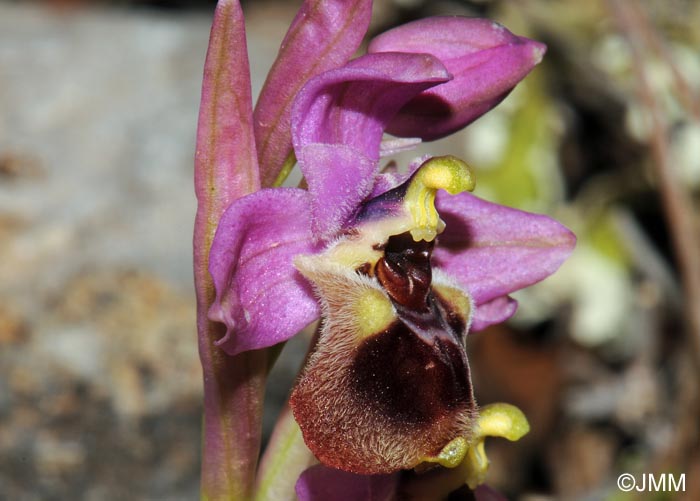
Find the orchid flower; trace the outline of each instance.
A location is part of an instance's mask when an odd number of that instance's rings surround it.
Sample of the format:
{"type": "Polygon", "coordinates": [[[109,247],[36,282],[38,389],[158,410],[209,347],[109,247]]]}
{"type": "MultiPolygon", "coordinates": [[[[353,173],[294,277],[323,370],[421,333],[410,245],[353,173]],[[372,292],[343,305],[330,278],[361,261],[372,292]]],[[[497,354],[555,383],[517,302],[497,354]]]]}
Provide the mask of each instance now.
{"type": "MultiPolygon", "coordinates": [[[[553,273],[571,252],[576,238],[551,218],[496,205],[471,195],[476,177],[464,161],[450,156],[423,157],[403,171],[383,168],[380,157],[384,132],[432,141],[463,127],[497,104],[542,59],[544,45],[512,34],[491,21],[453,17],[419,21],[385,33],[372,41],[368,54],[350,61],[368,26],[371,1],[307,0],[294,20],[253,113],[241,10],[236,1],[219,1],[207,61],[199,128],[196,177],[200,204],[195,232],[195,258],[199,313],[200,347],[205,373],[205,464],[217,471],[202,481],[208,497],[225,496],[226,469],[251,469],[237,454],[223,423],[229,423],[251,451],[259,437],[255,424],[267,362],[259,357],[266,349],[287,340],[320,317],[322,321],[318,342],[289,400],[308,447],[324,465],[356,474],[388,474],[432,464],[469,469],[464,480],[474,488],[483,481],[484,466],[479,461],[483,438],[504,413],[487,422],[474,401],[465,346],[467,334],[512,317],[518,304],[508,295],[553,273]],[[297,160],[309,189],[277,187],[297,160]],[[215,461],[229,461],[238,458],[218,469],[215,461]]],[[[524,428],[521,417],[494,434],[507,437],[524,428]]],[[[250,485],[231,488],[242,499],[250,496],[250,485]]]]}
{"type": "MultiPolygon", "coordinates": [[[[574,240],[570,232],[552,219],[488,203],[466,192],[474,186],[473,176],[467,165],[453,157],[431,157],[396,186],[353,206],[348,202],[368,178],[355,180],[334,169],[348,169],[346,144],[323,146],[325,153],[306,157],[301,146],[299,157],[308,159],[302,166],[309,183],[309,191],[292,188],[266,189],[234,202],[221,219],[209,262],[218,294],[209,316],[230,326],[220,345],[235,353],[243,342],[269,346],[291,337],[321,314],[324,321],[317,347],[290,400],[309,447],[323,463],[357,473],[384,473],[414,467],[457,436],[468,436],[476,412],[464,348],[465,334],[511,317],[516,303],[507,295],[552,273],[570,253],[574,240]],[[320,187],[314,168],[335,184],[320,187]],[[350,213],[342,225],[336,225],[339,209],[350,213]],[[314,199],[314,187],[323,194],[314,199]]],[[[370,192],[389,183],[388,175],[371,176],[370,192]]],[[[307,112],[294,117],[305,121],[314,115],[307,112]]]]}

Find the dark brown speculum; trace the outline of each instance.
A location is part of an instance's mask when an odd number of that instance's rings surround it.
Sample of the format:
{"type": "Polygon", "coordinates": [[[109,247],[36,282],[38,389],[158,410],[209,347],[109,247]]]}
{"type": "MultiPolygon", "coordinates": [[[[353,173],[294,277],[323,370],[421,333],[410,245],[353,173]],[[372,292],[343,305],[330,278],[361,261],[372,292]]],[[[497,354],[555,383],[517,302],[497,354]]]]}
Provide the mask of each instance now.
{"type": "Polygon", "coordinates": [[[437,337],[431,346],[416,336],[403,323],[396,323],[391,329],[364,341],[358,349],[352,368],[357,395],[367,404],[372,406],[397,424],[416,425],[428,425],[435,420],[462,406],[468,405],[472,397],[465,355],[455,343],[447,343],[437,337]]]}
{"type": "Polygon", "coordinates": [[[428,423],[438,417],[459,407],[473,405],[473,399],[468,366],[462,341],[466,324],[453,321],[456,315],[450,315],[450,306],[434,293],[431,287],[432,275],[430,260],[434,242],[414,241],[408,232],[388,239],[384,254],[376,264],[376,277],[391,299],[396,309],[398,318],[388,329],[364,340],[358,348],[353,367],[358,394],[396,420],[413,424],[428,423]]]}

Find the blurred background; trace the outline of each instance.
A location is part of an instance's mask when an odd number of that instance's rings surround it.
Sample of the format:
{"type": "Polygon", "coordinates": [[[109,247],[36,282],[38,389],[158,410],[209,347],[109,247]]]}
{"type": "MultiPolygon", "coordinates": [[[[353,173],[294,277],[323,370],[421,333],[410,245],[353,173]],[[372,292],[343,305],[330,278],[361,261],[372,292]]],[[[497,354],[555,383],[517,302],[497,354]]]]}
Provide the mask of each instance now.
{"type": "MultiPolygon", "coordinates": [[[[191,233],[195,209],[192,183],[194,140],[202,70],[214,1],[59,1],[0,3],[0,500],[198,499],[201,404],[201,376],[197,352],[191,266],[191,233]]],[[[479,196],[524,209],[547,213],[566,223],[580,238],[575,253],[556,275],[517,296],[521,309],[510,322],[470,337],[468,349],[479,403],[507,401],[524,409],[533,431],[517,444],[493,440],[486,445],[492,464],[488,482],[516,500],[700,499],[700,324],[700,280],[697,207],[700,178],[700,2],[690,0],[602,1],[376,0],[371,35],[413,19],[441,13],[493,17],[514,32],[548,43],[546,58],[503,104],[461,133],[414,153],[457,154],[476,167],[479,196]],[[621,493],[615,481],[622,472],[685,474],[686,493],[621,493]]],[[[254,95],[258,92],[299,1],[245,1],[254,95]]],[[[268,434],[306,350],[304,338],[288,344],[271,377],[265,426],[268,434]]]]}

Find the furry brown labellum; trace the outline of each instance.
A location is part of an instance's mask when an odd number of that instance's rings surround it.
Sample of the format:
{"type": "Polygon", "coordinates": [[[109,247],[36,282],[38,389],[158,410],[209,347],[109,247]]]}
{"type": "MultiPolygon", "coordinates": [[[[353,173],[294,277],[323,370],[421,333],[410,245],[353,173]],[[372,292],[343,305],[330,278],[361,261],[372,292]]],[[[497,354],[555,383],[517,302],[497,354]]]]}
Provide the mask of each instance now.
{"type": "Polygon", "coordinates": [[[433,243],[415,240],[407,233],[390,238],[374,269],[375,276],[363,275],[318,257],[297,258],[297,267],[315,286],[324,308],[324,322],[318,344],[292,394],[290,403],[307,445],[320,461],[329,466],[360,474],[387,473],[414,467],[428,457],[437,455],[448,442],[459,436],[469,437],[475,410],[468,365],[463,343],[469,320],[469,300],[451,286],[433,280],[430,259],[433,243]]]}

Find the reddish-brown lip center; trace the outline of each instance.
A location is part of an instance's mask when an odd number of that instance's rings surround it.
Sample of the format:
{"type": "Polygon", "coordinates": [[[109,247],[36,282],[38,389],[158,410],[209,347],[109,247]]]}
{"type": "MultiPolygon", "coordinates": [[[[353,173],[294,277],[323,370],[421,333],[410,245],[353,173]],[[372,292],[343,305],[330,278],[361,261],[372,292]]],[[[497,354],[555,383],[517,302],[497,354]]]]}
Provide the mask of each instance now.
{"type": "Polygon", "coordinates": [[[378,260],[375,273],[378,280],[389,296],[396,310],[398,319],[386,329],[363,341],[358,347],[353,365],[354,380],[357,384],[356,389],[371,405],[377,406],[399,423],[429,423],[456,408],[473,405],[473,398],[466,355],[463,343],[466,326],[452,310],[449,304],[432,290],[432,271],[430,261],[434,242],[414,241],[409,233],[390,237],[384,249],[384,256],[378,260]]]}
{"type": "Polygon", "coordinates": [[[422,241],[415,242],[409,233],[404,233],[400,235],[390,237],[384,249],[384,256],[378,260],[376,267],[376,275],[379,282],[395,304],[414,311],[425,311],[428,306],[428,296],[431,290],[432,274],[430,259],[435,242],[422,241]]]}

